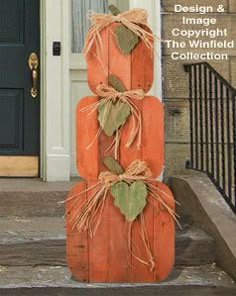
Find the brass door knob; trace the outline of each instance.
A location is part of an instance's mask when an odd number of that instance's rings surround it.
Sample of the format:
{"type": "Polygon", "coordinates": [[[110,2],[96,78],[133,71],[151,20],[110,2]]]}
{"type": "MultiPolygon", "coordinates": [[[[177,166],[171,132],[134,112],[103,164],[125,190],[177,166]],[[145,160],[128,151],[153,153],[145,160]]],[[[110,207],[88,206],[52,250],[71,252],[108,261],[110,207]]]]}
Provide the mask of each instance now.
{"type": "Polygon", "coordinates": [[[32,52],[29,57],[28,62],[30,70],[31,68],[32,78],[32,87],[30,91],[32,97],[35,98],[37,97],[38,93],[37,86],[38,76],[38,72],[37,70],[39,65],[39,61],[38,57],[36,53],[32,52]]]}

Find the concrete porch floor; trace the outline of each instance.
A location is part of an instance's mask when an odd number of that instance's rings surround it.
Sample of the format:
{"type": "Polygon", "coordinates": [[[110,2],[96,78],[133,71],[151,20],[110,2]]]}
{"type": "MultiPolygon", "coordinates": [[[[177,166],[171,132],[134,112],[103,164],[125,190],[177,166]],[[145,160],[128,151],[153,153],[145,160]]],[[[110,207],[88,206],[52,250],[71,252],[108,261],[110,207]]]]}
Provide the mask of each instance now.
{"type": "Polygon", "coordinates": [[[64,214],[64,207],[58,205],[58,202],[65,200],[69,190],[79,181],[82,179],[80,178],[74,178],[68,182],[45,182],[38,178],[0,178],[0,218],[6,218],[14,216],[19,217],[51,217],[58,216],[62,217],[64,214]]]}
{"type": "Polygon", "coordinates": [[[78,181],[82,180],[81,178],[77,177],[73,178],[70,179],[72,180],[65,182],[67,181],[55,182],[44,182],[42,179],[38,178],[0,178],[0,192],[24,191],[32,191],[36,192],[43,191],[69,191],[78,181]]]}

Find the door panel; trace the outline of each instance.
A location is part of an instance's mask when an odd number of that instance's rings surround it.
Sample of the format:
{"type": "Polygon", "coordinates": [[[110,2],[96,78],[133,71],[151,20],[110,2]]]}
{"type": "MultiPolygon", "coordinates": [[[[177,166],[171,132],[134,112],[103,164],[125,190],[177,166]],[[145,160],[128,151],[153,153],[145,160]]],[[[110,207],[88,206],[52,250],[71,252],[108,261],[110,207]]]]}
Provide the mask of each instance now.
{"type": "MultiPolygon", "coordinates": [[[[33,51],[40,57],[40,40],[39,7],[39,0],[0,0],[0,157],[0,173],[1,172],[1,163],[3,164],[3,156],[17,156],[39,156],[39,132],[40,104],[39,95],[35,98],[31,97],[32,79],[32,73],[28,63],[28,58],[33,51]]],[[[37,84],[37,89],[40,84],[38,79],[37,84]]],[[[39,76],[39,67],[37,70],[39,76]]],[[[28,159],[25,159],[26,164],[28,159]]]]}
{"type": "Polygon", "coordinates": [[[23,98],[24,94],[22,89],[15,90],[13,89],[1,89],[0,96],[0,147],[2,152],[10,153],[10,151],[20,153],[23,151],[23,136],[22,138],[23,132],[23,98]]]}

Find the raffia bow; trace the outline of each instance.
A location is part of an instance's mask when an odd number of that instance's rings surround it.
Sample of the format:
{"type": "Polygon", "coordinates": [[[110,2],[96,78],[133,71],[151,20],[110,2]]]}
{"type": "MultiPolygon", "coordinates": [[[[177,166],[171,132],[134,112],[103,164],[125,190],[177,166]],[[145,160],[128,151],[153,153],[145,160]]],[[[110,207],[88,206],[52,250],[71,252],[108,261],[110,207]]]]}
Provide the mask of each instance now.
{"type": "MultiPolygon", "coordinates": [[[[141,113],[139,109],[133,100],[141,101],[145,96],[145,92],[141,89],[119,92],[112,87],[113,86],[108,86],[104,84],[98,85],[96,90],[98,95],[101,99],[87,107],[81,109],[81,112],[89,111],[93,112],[97,110],[100,104],[105,104],[106,111],[103,113],[109,116],[109,112],[111,104],[119,100],[129,105],[131,112],[132,120],[132,127],[126,146],[128,149],[132,145],[137,136],[137,147],[139,150],[141,146],[142,132],[142,118],[141,113]]],[[[115,147],[115,158],[118,159],[118,151],[121,133],[121,130],[119,129],[116,134],[116,136],[111,146],[106,150],[109,150],[115,147]]],[[[101,132],[101,126],[98,131],[94,140],[90,144],[87,148],[89,149],[101,132]]],[[[106,119],[104,117],[104,122],[106,119]]]]}
{"type": "Polygon", "coordinates": [[[118,175],[110,171],[105,171],[100,173],[99,177],[99,181],[104,184],[110,189],[111,186],[120,181],[125,181],[128,183],[135,181],[144,181],[150,179],[152,175],[151,171],[148,167],[146,162],[144,161],[136,160],[129,165],[125,172],[125,173],[118,175]]]}
{"type": "Polygon", "coordinates": [[[86,37],[83,51],[84,55],[87,55],[91,48],[94,43],[98,40],[101,50],[103,47],[100,35],[100,31],[112,23],[117,22],[121,23],[127,28],[140,37],[148,48],[153,48],[152,40],[157,37],[143,28],[141,27],[147,25],[148,14],[146,10],[138,8],[134,8],[119,14],[115,16],[111,14],[105,14],[97,13],[90,11],[88,16],[92,23],[89,31],[86,37]]]}
{"type": "MultiPolygon", "coordinates": [[[[89,231],[90,236],[93,237],[101,221],[106,199],[109,191],[113,185],[120,181],[124,181],[129,184],[136,181],[143,181],[147,187],[149,195],[147,201],[154,206],[153,199],[157,201],[173,218],[178,223],[174,209],[167,204],[158,193],[159,190],[165,197],[170,198],[167,194],[157,187],[153,186],[151,183],[152,179],[150,179],[152,175],[150,169],[145,161],[136,160],[130,164],[124,173],[118,175],[110,171],[101,172],[99,176],[98,183],[84,191],[67,199],[66,203],[75,199],[75,203],[72,204],[72,208],[76,205],[77,199],[90,190],[95,190],[95,193],[86,201],[80,207],[75,215],[71,217],[74,230],[76,227],[80,232],[85,231],[89,231]]],[[[154,257],[152,253],[146,228],[144,215],[142,212],[136,220],[128,223],[127,243],[129,251],[134,258],[143,264],[149,266],[151,271],[155,268],[154,257]],[[133,223],[137,220],[140,221],[140,234],[149,260],[146,260],[133,252],[131,246],[131,236],[133,223]]],[[[71,208],[67,210],[71,212],[71,208]]]]}

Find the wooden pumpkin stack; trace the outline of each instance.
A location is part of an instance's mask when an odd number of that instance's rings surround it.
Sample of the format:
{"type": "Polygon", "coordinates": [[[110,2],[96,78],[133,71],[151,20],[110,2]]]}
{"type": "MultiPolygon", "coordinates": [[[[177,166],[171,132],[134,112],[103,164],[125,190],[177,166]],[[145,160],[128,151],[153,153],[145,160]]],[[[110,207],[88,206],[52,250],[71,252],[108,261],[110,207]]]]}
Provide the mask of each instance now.
{"type": "MultiPolygon", "coordinates": [[[[96,96],[84,97],[79,103],[76,111],[77,135],[77,167],[81,175],[87,181],[81,181],[70,191],[66,204],[67,236],[67,258],[69,267],[75,279],[87,282],[154,282],[163,280],[172,270],[174,258],[174,200],[170,191],[163,183],[154,180],[161,174],[163,166],[163,149],[164,145],[163,124],[163,108],[160,100],[152,96],[134,97],[138,90],[146,93],[150,90],[153,80],[153,40],[150,29],[143,25],[139,25],[150,34],[148,44],[140,37],[130,30],[128,25],[124,26],[119,16],[129,19],[130,15],[138,12],[147,13],[142,10],[132,10],[120,15],[116,8],[111,7],[114,17],[113,21],[99,31],[99,41],[92,42],[86,53],[89,86],[96,96]],[[145,172],[151,173],[148,179],[134,175],[132,181],[127,176],[131,167],[135,168],[134,162],[147,165],[145,172]],[[105,93],[111,91],[113,97],[102,98],[100,93],[105,93]],[[105,187],[108,183],[104,180],[115,178],[111,187],[105,187]],[[104,195],[99,191],[103,185],[104,195]],[[86,212],[86,222],[83,220],[86,212]],[[157,193],[158,199],[154,197],[157,193]]],[[[103,15],[104,19],[112,16],[103,15]]]]}

